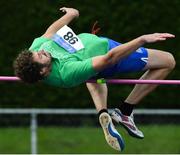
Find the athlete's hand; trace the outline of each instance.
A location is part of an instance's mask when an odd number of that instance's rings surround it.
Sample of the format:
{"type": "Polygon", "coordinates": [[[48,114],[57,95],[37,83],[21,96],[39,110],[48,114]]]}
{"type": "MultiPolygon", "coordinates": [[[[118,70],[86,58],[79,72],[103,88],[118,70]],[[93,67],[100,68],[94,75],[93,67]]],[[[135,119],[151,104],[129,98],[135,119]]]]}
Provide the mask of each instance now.
{"type": "Polygon", "coordinates": [[[175,38],[175,35],[168,33],[153,33],[155,34],[150,34],[144,35],[140,37],[144,43],[152,43],[160,41],[163,41],[170,38],[175,38]]]}
{"type": "Polygon", "coordinates": [[[77,18],[79,17],[79,11],[77,9],[71,8],[63,7],[59,9],[61,10],[59,11],[62,11],[64,13],[69,14],[77,18]]]}

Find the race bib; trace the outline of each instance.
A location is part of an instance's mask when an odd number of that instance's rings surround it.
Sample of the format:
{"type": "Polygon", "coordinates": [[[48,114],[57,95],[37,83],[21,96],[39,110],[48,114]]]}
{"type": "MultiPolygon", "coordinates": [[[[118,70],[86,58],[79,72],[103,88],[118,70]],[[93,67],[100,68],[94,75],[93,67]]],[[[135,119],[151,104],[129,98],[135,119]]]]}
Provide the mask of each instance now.
{"type": "Polygon", "coordinates": [[[70,53],[75,53],[75,52],[80,50],[84,48],[84,46],[80,39],[79,38],[73,31],[73,30],[66,25],[64,26],[59,30],[56,33],[53,37],[52,40],[54,41],[60,46],[70,53]]]}

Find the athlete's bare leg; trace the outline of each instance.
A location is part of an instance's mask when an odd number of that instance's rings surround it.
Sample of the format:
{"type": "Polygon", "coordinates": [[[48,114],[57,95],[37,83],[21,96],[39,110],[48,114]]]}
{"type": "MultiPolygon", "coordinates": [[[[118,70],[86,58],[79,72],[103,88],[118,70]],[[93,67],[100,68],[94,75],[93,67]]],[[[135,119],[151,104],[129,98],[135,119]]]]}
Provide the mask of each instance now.
{"type": "Polygon", "coordinates": [[[107,109],[107,96],[108,92],[107,85],[105,84],[88,83],[86,83],[86,84],[88,89],[94,102],[96,109],[98,112],[103,109],[107,109]]]}
{"type": "MultiPolygon", "coordinates": [[[[165,79],[169,73],[173,70],[175,66],[175,62],[174,57],[170,53],[152,49],[148,49],[148,63],[146,67],[145,66],[145,70],[147,70],[143,76],[139,79],[145,79],[145,80],[149,79],[153,79],[158,80],[165,79]]],[[[127,96],[126,102],[132,104],[137,104],[147,95],[154,90],[157,86],[158,85],[146,84],[137,84],[132,91],[128,97],[127,96]]]]}

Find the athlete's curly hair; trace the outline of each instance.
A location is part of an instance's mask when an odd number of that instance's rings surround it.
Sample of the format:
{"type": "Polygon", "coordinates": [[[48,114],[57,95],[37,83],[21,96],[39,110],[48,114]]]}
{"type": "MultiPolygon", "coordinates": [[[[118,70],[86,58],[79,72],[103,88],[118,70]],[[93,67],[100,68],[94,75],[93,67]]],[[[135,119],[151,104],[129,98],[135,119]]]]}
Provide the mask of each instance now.
{"type": "Polygon", "coordinates": [[[25,50],[23,51],[18,55],[13,64],[14,69],[15,73],[15,75],[21,79],[23,81],[27,83],[34,83],[38,82],[38,81],[43,79],[43,75],[40,74],[40,72],[43,66],[42,65],[38,63],[33,61],[32,52],[28,50],[25,50]]]}

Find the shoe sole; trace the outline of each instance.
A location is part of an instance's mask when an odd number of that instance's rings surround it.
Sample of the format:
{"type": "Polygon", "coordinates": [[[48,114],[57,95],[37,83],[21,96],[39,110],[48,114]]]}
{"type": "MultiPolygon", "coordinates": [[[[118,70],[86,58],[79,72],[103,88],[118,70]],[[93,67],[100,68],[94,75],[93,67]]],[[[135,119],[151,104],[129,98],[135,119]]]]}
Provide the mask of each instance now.
{"type": "Polygon", "coordinates": [[[121,125],[121,126],[125,128],[125,129],[128,133],[130,136],[140,139],[144,139],[144,137],[141,137],[135,134],[130,130],[129,129],[128,127],[119,121],[112,115],[111,114],[112,119],[117,123],[121,125]]]}
{"type": "Polygon", "coordinates": [[[107,142],[112,148],[116,150],[121,151],[124,149],[124,142],[121,136],[117,133],[116,132],[118,131],[113,131],[112,126],[111,128],[112,121],[111,116],[110,118],[109,114],[105,113],[102,113],[99,118],[100,123],[102,127],[105,137],[105,138],[107,142]]]}

